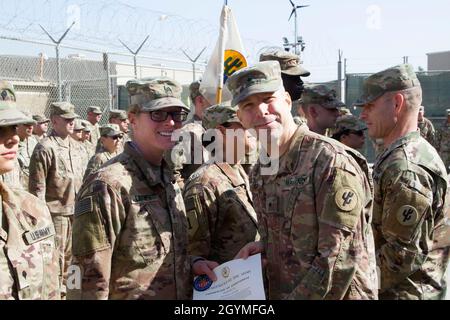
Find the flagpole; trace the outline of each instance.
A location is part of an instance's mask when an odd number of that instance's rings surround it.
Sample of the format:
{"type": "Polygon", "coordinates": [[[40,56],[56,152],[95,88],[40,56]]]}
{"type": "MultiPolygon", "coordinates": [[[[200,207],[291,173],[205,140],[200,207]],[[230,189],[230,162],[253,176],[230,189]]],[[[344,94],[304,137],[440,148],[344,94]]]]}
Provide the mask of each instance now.
{"type": "MultiPolygon", "coordinates": [[[[218,83],[216,97],[216,104],[220,104],[222,101],[223,85],[224,73],[225,43],[226,41],[224,32],[225,30],[225,26],[227,25],[228,15],[227,9],[225,3],[223,13],[224,16],[222,21],[220,37],[219,54],[219,65],[218,80],[217,78],[218,83]]],[[[227,2],[227,0],[224,1],[227,2]]]]}

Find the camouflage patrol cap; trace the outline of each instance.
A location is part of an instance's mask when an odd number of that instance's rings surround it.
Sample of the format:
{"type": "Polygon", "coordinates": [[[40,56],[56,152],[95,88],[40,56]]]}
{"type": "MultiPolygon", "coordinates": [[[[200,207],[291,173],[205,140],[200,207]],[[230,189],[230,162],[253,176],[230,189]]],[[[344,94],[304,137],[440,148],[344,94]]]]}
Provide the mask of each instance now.
{"type": "Polygon", "coordinates": [[[128,116],[126,111],[122,110],[110,110],[109,115],[109,119],[118,118],[116,119],[124,120],[128,119],[128,116]]]}
{"type": "Polygon", "coordinates": [[[113,136],[123,135],[123,133],[120,129],[120,127],[116,124],[107,124],[100,127],[100,135],[102,136],[115,137],[113,136]]]}
{"type": "Polygon", "coordinates": [[[339,113],[341,116],[346,115],[352,115],[351,111],[346,107],[342,107],[339,109],[339,113]]]}
{"type": "Polygon", "coordinates": [[[34,121],[33,119],[28,117],[22,112],[18,110],[15,101],[4,101],[0,100],[0,127],[2,127],[23,124],[27,124],[34,121]]]}
{"type": "Polygon", "coordinates": [[[13,100],[11,101],[16,101],[15,91],[13,86],[9,81],[1,80],[0,81],[0,100],[6,101],[13,100]]]}
{"type": "Polygon", "coordinates": [[[306,85],[301,99],[304,105],[312,104],[316,104],[321,106],[327,109],[334,109],[341,108],[345,106],[342,102],[337,99],[336,91],[323,84],[317,85],[306,85]]]}
{"type": "Polygon", "coordinates": [[[87,112],[92,112],[96,114],[102,114],[101,108],[97,106],[90,106],[87,108],[87,112]]]}
{"type": "Polygon", "coordinates": [[[68,102],[55,102],[50,105],[50,112],[51,116],[56,115],[60,116],[65,119],[72,119],[79,118],[79,114],[78,116],[74,111],[75,109],[74,105],[68,102]]]}
{"type": "Polygon", "coordinates": [[[85,132],[91,132],[92,130],[92,126],[90,122],[86,120],[80,120],[83,126],[83,129],[81,129],[85,132]]]}
{"type": "Polygon", "coordinates": [[[367,129],[366,125],[354,115],[345,115],[337,118],[336,123],[336,133],[341,132],[347,130],[359,131],[367,129]]]}
{"type": "Polygon", "coordinates": [[[192,82],[189,87],[190,98],[193,103],[195,99],[195,98],[202,95],[200,92],[200,81],[198,80],[193,82],[192,82]]]}
{"type": "Polygon", "coordinates": [[[386,93],[408,89],[421,86],[416,74],[413,69],[413,66],[409,64],[402,64],[382,71],[372,75],[365,80],[363,86],[363,94],[355,103],[356,106],[361,107],[374,101],[386,93]]]}
{"type": "Polygon", "coordinates": [[[74,122],[74,129],[72,130],[77,131],[79,131],[80,129],[80,131],[84,129],[84,126],[81,120],[80,119],[76,119],[74,122]]]}
{"type": "Polygon", "coordinates": [[[182,88],[180,84],[176,81],[166,77],[155,77],[153,78],[134,79],[127,82],[126,86],[128,90],[130,106],[135,105],[139,106],[142,111],[153,111],[171,107],[180,107],[189,112],[189,108],[180,100],[182,88]]]}
{"type": "Polygon", "coordinates": [[[279,62],[281,69],[281,73],[289,75],[298,76],[308,77],[311,73],[302,67],[300,57],[293,53],[282,50],[274,50],[272,51],[265,52],[260,55],[260,61],[270,61],[274,60],[279,62]]]}
{"type": "Polygon", "coordinates": [[[45,123],[50,121],[51,120],[47,118],[43,115],[36,114],[31,117],[39,124],[45,123]]]}
{"type": "Polygon", "coordinates": [[[229,102],[228,103],[224,103],[211,106],[205,109],[203,113],[202,124],[205,129],[213,129],[220,125],[227,123],[235,122],[240,123],[240,122],[237,116],[237,106],[232,107],[229,102]]]}
{"type": "Polygon", "coordinates": [[[28,121],[21,124],[28,125],[35,125],[37,122],[33,119],[31,114],[27,111],[21,111],[28,119],[28,121]]]}
{"type": "Polygon", "coordinates": [[[228,78],[227,83],[228,88],[232,94],[233,97],[230,105],[235,106],[248,97],[258,93],[262,93],[275,92],[283,88],[283,83],[281,77],[280,63],[276,61],[266,61],[257,63],[253,66],[244,68],[236,72],[230,77],[228,78]]]}

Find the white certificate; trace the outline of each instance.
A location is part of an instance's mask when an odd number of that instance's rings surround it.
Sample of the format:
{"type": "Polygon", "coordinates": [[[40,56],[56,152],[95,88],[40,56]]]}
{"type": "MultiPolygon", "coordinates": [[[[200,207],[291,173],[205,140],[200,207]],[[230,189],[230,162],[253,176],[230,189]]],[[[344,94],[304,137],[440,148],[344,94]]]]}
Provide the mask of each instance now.
{"type": "Polygon", "coordinates": [[[195,278],[194,282],[193,299],[196,300],[265,300],[261,262],[261,254],[257,254],[247,258],[246,260],[240,259],[232,260],[220,265],[213,270],[218,279],[214,283],[205,275],[199,276],[195,278]]]}

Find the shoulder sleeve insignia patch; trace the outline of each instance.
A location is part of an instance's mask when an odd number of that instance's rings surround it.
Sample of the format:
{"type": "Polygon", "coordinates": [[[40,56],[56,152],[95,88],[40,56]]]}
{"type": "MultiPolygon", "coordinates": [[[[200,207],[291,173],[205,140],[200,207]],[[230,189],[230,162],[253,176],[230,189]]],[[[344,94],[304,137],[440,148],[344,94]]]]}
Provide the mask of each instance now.
{"type": "Polygon", "coordinates": [[[358,202],[358,197],[357,193],[353,190],[349,188],[344,188],[339,190],[338,190],[335,195],[335,202],[338,208],[344,211],[350,211],[354,209],[358,202]]]}
{"type": "Polygon", "coordinates": [[[401,207],[397,211],[396,215],[398,222],[402,225],[407,226],[411,226],[416,224],[418,220],[419,216],[417,209],[409,205],[405,205],[401,207]]]}

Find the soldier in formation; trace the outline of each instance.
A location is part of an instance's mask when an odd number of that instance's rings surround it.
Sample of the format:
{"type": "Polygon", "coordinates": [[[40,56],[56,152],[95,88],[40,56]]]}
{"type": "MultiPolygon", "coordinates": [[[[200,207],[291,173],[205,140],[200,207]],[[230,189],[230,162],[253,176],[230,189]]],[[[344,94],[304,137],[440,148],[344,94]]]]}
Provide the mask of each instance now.
{"type": "MultiPolygon", "coordinates": [[[[60,300],[60,292],[58,254],[55,243],[55,232],[49,211],[45,203],[31,194],[8,183],[0,182],[0,300],[35,300],[39,299],[46,300],[60,300]]],[[[29,123],[31,119],[18,111],[14,102],[1,100],[0,105],[0,171],[1,175],[13,170],[18,150],[19,139],[16,129],[18,125],[29,123]]]]}
{"type": "Polygon", "coordinates": [[[81,185],[83,175],[86,165],[84,148],[70,136],[73,132],[75,119],[79,117],[74,111],[74,106],[67,102],[55,102],[50,105],[51,120],[53,129],[49,136],[37,144],[30,160],[30,168],[29,191],[47,204],[56,230],[56,242],[59,255],[59,260],[61,288],[61,297],[65,299],[66,291],[67,270],[70,264],[72,255],[72,225],[76,195],[81,185]]]}
{"type": "Polygon", "coordinates": [[[229,78],[227,85],[233,95],[232,105],[240,107],[237,114],[245,129],[255,128],[259,140],[270,157],[270,165],[275,167],[273,173],[265,172],[267,167],[258,163],[252,172],[250,180],[255,209],[258,219],[261,241],[252,242],[243,247],[237,257],[244,258],[251,254],[263,253],[267,260],[266,274],[268,283],[268,298],[273,299],[376,299],[378,295],[374,242],[370,223],[372,218],[372,188],[365,159],[356,151],[310,131],[306,126],[297,126],[291,114],[291,98],[283,87],[279,62],[265,61],[238,71],[229,78]],[[267,135],[268,142],[260,141],[267,135]]]}
{"type": "Polygon", "coordinates": [[[163,158],[164,152],[174,146],[172,139],[173,132],[181,127],[188,114],[189,110],[180,99],[181,87],[178,83],[167,78],[149,78],[127,82],[130,103],[128,114],[133,133],[132,141],[126,143],[123,152],[111,160],[86,180],[80,190],[75,209],[73,239],[73,263],[81,267],[81,289],[71,293],[71,297],[83,299],[189,299],[192,294],[192,271],[196,274],[206,274],[215,280],[215,276],[211,269],[219,264],[198,257],[190,256],[187,251],[188,231],[185,208],[181,191],[170,168],[163,158]]]}
{"type": "Polygon", "coordinates": [[[107,124],[100,127],[100,142],[101,146],[100,150],[93,155],[89,161],[87,168],[85,172],[83,180],[86,180],[89,175],[94,172],[98,170],[101,166],[114,157],[119,149],[119,147],[122,143],[123,133],[117,124],[107,124]]]}
{"type": "Polygon", "coordinates": [[[384,150],[377,158],[373,168],[374,188],[374,202],[373,225],[380,279],[380,299],[444,299],[446,290],[446,268],[448,264],[450,240],[449,211],[449,192],[446,168],[434,148],[417,131],[418,113],[422,100],[422,92],[421,85],[411,65],[403,64],[382,71],[372,75],[364,81],[363,94],[355,105],[362,107],[361,117],[367,124],[369,137],[383,140],[384,150]]]}
{"type": "Polygon", "coordinates": [[[337,119],[335,129],[332,138],[338,141],[351,148],[358,150],[362,149],[365,143],[365,131],[367,128],[365,124],[359,119],[357,117],[350,114],[341,116],[337,119]]]}
{"type": "Polygon", "coordinates": [[[302,98],[301,105],[304,113],[306,117],[308,126],[311,131],[323,135],[327,135],[327,130],[334,128],[337,119],[339,115],[339,109],[345,105],[337,99],[336,91],[325,85],[306,85],[302,98]]]}
{"type": "Polygon", "coordinates": [[[247,137],[248,133],[243,128],[236,114],[236,107],[232,107],[227,104],[219,104],[206,109],[203,115],[203,127],[207,130],[215,130],[215,145],[214,162],[202,165],[186,182],[183,196],[186,208],[188,224],[189,243],[188,250],[190,254],[204,257],[219,263],[223,263],[233,259],[242,247],[249,242],[255,241],[257,237],[257,219],[253,206],[248,177],[240,163],[245,156],[245,149],[250,147],[247,137]]]}
{"type": "Polygon", "coordinates": [[[424,106],[420,106],[419,108],[418,119],[418,126],[421,136],[426,140],[432,145],[434,146],[435,144],[436,134],[435,129],[431,121],[424,116],[425,112],[425,110],[424,106]]]}

